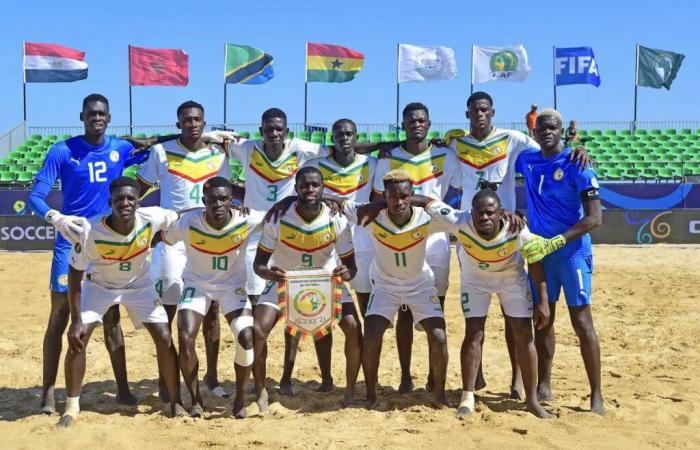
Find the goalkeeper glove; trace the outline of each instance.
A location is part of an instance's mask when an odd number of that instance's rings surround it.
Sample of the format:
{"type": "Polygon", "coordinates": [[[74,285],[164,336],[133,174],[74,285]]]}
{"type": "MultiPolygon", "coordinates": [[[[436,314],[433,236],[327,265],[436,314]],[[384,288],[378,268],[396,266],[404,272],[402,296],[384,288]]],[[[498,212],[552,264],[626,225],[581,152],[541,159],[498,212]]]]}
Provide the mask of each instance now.
{"type": "Polygon", "coordinates": [[[87,225],[86,219],[76,216],[66,216],[55,210],[51,210],[45,215],[45,220],[50,223],[70,242],[74,244],[80,241],[81,237],[85,230],[87,225]]]}
{"type": "Polygon", "coordinates": [[[239,135],[237,133],[228,131],[220,130],[213,130],[215,131],[207,132],[203,133],[202,137],[204,142],[218,144],[222,144],[225,140],[236,141],[239,139],[239,135]]]}
{"type": "Polygon", "coordinates": [[[539,237],[531,241],[521,248],[520,252],[527,261],[529,263],[533,263],[541,261],[546,256],[563,247],[567,243],[563,235],[558,235],[550,239],[547,239],[539,237]]]}

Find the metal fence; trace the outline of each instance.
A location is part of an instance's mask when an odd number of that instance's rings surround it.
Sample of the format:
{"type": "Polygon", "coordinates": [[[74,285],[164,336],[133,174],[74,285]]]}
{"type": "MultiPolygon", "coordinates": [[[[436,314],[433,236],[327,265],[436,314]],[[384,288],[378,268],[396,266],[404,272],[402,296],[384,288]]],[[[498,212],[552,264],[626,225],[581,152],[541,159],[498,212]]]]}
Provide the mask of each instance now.
{"type": "Polygon", "coordinates": [[[26,122],[23,122],[18,125],[1,136],[0,137],[0,159],[7,157],[12,150],[23,143],[26,139],[26,122]]]}

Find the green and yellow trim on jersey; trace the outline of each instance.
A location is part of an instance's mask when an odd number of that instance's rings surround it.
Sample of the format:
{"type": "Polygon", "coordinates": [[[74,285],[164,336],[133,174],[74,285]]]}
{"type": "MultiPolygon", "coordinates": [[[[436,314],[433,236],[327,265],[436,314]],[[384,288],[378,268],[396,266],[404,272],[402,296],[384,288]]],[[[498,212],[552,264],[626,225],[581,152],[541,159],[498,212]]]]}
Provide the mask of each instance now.
{"type": "Polygon", "coordinates": [[[422,155],[418,155],[409,159],[393,154],[388,159],[391,170],[400,169],[406,170],[410,175],[413,186],[418,186],[428,181],[442,176],[444,172],[443,168],[445,160],[445,153],[438,155],[431,155],[432,145],[422,155]]]}
{"type": "Polygon", "coordinates": [[[387,228],[376,220],[371,223],[372,233],[379,243],[395,251],[402,252],[417,245],[428,237],[429,222],[407,231],[393,231],[387,228]]]}
{"type": "Polygon", "coordinates": [[[332,245],[336,240],[335,231],[331,223],[326,223],[314,229],[306,230],[284,220],[280,218],[279,227],[279,241],[284,244],[293,249],[307,253],[311,253],[332,245]]]}
{"type": "Polygon", "coordinates": [[[459,230],[457,237],[466,253],[474,259],[480,262],[495,263],[504,261],[512,257],[517,250],[518,240],[517,234],[505,240],[500,240],[496,243],[491,245],[487,245],[478,241],[478,240],[461,230],[459,230]]]}
{"type": "Polygon", "coordinates": [[[222,234],[211,234],[191,225],[189,228],[189,243],[192,248],[200,252],[213,255],[222,255],[235,250],[245,242],[248,234],[247,221],[244,221],[222,234]]]}
{"type": "Polygon", "coordinates": [[[318,162],[318,168],[322,175],[325,187],[331,191],[341,196],[347,195],[362,189],[369,181],[369,160],[367,159],[364,163],[348,168],[335,168],[322,162],[318,162]]]}
{"type": "MultiPolygon", "coordinates": [[[[101,259],[115,261],[128,261],[147,251],[150,247],[153,233],[151,223],[147,223],[142,228],[135,232],[130,240],[125,242],[119,242],[104,240],[94,240],[95,247],[101,259]]],[[[106,230],[110,231],[115,234],[119,234],[107,226],[106,217],[102,219],[102,224],[106,230]]]]}
{"type": "Polygon", "coordinates": [[[191,154],[182,154],[165,150],[167,162],[167,169],[169,173],[189,181],[195,183],[205,180],[217,175],[225,156],[222,152],[213,151],[208,154],[202,155],[196,157],[191,154]]]}
{"type": "Polygon", "coordinates": [[[476,169],[480,170],[506,158],[509,141],[509,135],[505,135],[491,140],[488,137],[481,143],[468,136],[463,138],[459,137],[455,138],[456,145],[455,147],[456,153],[460,161],[476,169]]]}
{"type": "Polygon", "coordinates": [[[271,162],[264,153],[264,152],[256,147],[251,154],[249,166],[251,170],[270,183],[275,183],[289,178],[295,175],[298,169],[298,158],[296,152],[289,155],[280,162],[271,162]]]}

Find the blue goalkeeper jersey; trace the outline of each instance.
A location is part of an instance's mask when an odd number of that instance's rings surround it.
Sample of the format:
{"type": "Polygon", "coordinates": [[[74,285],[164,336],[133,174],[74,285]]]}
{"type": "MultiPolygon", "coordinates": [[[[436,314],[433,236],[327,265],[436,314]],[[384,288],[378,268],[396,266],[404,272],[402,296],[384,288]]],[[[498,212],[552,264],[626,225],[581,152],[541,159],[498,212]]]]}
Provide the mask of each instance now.
{"type": "MultiPolygon", "coordinates": [[[[589,168],[580,169],[577,162],[570,160],[571,148],[566,148],[561,153],[549,158],[544,157],[541,151],[532,149],[525,151],[517,157],[515,169],[524,176],[526,184],[528,228],[534,233],[547,238],[562,234],[583,218],[584,214],[581,194],[590,190],[599,188],[595,172],[589,168]]],[[[583,257],[592,255],[590,234],[586,234],[580,238],[568,243],[562,248],[550,255],[553,258],[583,257]]]]}

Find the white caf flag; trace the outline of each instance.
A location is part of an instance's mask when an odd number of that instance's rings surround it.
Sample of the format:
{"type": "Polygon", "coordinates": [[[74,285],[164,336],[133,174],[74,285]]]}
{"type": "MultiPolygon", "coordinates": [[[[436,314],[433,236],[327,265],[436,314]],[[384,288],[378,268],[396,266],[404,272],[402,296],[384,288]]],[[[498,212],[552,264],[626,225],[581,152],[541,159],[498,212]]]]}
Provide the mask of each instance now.
{"type": "Polygon", "coordinates": [[[452,48],[441,46],[417,46],[405,44],[399,44],[398,79],[399,83],[420,81],[418,82],[455,79],[457,75],[457,66],[454,52],[452,48]]]}
{"type": "Polygon", "coordinates": [[[473,46],[472,62],[473,60],[472,84],[483,83],[495,80],[508,81],[523,81],[527,78],[531,71],[528,61],[527,53],[523,45],[519,45],[505,47],[487,47],[473,46]]]}

